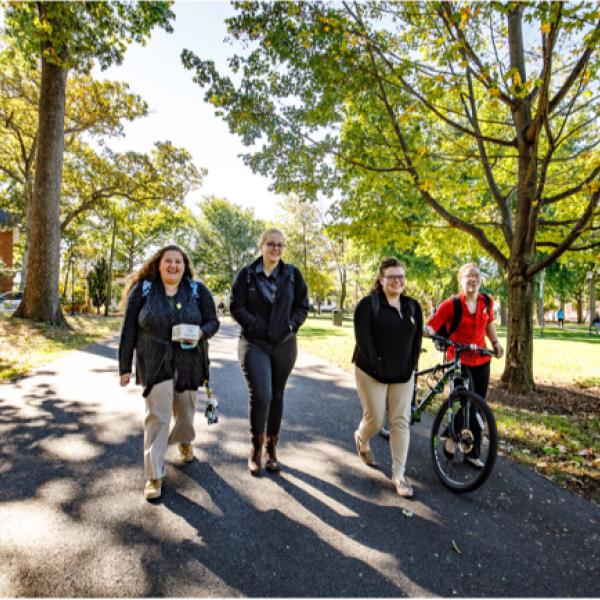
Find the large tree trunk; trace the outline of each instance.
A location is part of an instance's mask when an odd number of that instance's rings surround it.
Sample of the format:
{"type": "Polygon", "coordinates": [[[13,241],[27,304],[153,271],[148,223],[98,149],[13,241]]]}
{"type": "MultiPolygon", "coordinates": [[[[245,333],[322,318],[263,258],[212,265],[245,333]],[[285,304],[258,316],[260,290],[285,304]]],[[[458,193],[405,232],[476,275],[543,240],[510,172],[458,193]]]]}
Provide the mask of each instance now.
{"type": "Polygon", "coordinates": [[[66,325],[60,306],[58,287],[59,283],[60,249],[60,221],[59,214],[64,145],[64,118],[67,71],[42,59],[42,71],[39,107],[38,144],[36,159],[34,191],[31,205],[29,226],[27,278],[23,299],[14,316],[61,326],[66,325]]]}
{"type": "Polygon", "coordinates": [[[506,357],[505,368],[501,379],[508,384],[509,393],[529,393],[534,387],[532,364],[533,347],[534,282],[518,276],[509,279],[508,323],[506,357]]]}

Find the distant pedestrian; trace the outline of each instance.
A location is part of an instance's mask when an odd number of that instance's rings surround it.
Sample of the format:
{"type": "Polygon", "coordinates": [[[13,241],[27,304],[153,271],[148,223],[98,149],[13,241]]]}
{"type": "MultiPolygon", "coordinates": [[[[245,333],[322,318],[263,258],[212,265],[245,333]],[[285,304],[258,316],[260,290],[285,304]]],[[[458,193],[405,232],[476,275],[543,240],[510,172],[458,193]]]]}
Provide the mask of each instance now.
{"type": "MultiPolygon", "coordinates": [[[[444,300],[426,325],[426,331],[431,334],[440,332],[444,326],[448,338],[460,344],[474,344],[481,347],[486,345],[486,337],[490,340],[497,357],[502,358],[504,351],[497,337],[494,324],[494,305],[493,298],[486,294],[480,293],[481,277],[479,266],[473,262],[461,266],[458,273],[459,286],[461,291],[458,295],[444,300]]],[[[469,377],[472,390],[485,400],[487,395],[490,375],[490,355],[480,355],[477,351],[467,351],[461,354],[461,362],[469,377]]],[[[477,468],[483,468],[483,463],[479,457],[480,453],[481,432],[476,416],[472,413],[471,428],[476,434],[475,447],[467,457],[470,464],[477,468]]],[[[454,359],[454,347],[449,347],[447,357],[449,361],[454,359]]],[[[452,440],[447,439],[447,451],[454,455],[454,448],[450,448],[452,440]]]]}
{"type": "Polygon", "coordinates": [[[593,325],[596,329],[596,333],[597,335],[600,334],[600,315],[599,313],[595,313],[595,316],[592,323],[593,325]]]}
{"type": "Polygon", "coordinates": [[[358,455],[366,465],[375,465],[375,458],[368,442],[383,426],[387,407],[390,432],[390,449],[392,457],[392,478],[396,491],[400,496],[409,498],[413,496],[413,489],[405,474],[410,438],[411,403],[414,387],[414,376],[421,348],[422,338],[422,312],[418,302],[404,294],[407,281],[405,265],[393,256],[383,260],[379,266],[378,273],[369,295],[359,301],[354,314],[354,328],[356,344],[353,356],[357,389],[363,412],[362,420],[353,435],[358,455]]]}
{"type": "Polygon", "coordinates": [[[134,349],[136,353],[136,379],[144,388],[143,393],[146,403],[146,416],[144,424],[144,469],[147,479],[143,494],[147,500],[160,497],[165,474],[164,459],[168,444],[179,443],[180,460],[186,464],[194,459],[191,441],[195,438],[194,421],[197,389],[208,378],[206,356],[202,356],[208,346],[198,343],[213,336],[219,328],[213,297],[208,289],[200,282],[193,279],[193,271],[188,257],[182,249],[174,245],[164,247],[151,256],[132,277],[125,293],[127,300],[119,347],[120,386],[125,386],[130,382],[134,349]],[[191,326],[190,337],[182,340],[173,341],[173,326],[182,324],[191,326]],[[173,429],[168,433],[172,415],[175,420],[173,429]]]}
{"type": "Polygon", "coordinates": [[[564,310],[561,308],[560,308],[557,313],[557,319],[558,325],[560,328],[564,328],[564,310]]]}
{"type": "Polygon", "coordinates": [[[299,269],[283,262],[284,236],[280,230],[272,228],[262,234],[259,244],[261,256],[252,263],[242,268],[234,280],[231,293],[230,312],[233,319],[242,327],[238,345],[238,357],[249,391],[249,412],[251,443],[248,467],[252,475],[257,476],[261,472],[263,444],[266,451],[266,470],[276,473],[280,468],[276,452],[283,412],[285,385],[295,363],[297,355],[296,333],[307,317],[308,310],[307,287],[299,269]]]}

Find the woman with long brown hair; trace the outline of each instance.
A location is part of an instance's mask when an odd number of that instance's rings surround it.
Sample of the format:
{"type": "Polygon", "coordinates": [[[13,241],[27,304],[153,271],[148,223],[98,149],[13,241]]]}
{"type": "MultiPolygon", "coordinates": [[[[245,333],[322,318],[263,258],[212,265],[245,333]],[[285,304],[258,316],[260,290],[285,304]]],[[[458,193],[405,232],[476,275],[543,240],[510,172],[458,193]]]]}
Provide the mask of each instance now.
{"type": "Polygon", "coordinates": [[[219,323],[212,294],[201,282],[194,280],[193,268],[186,253],[177,245],[168,245],[153,254],[132,277],[125,293],[127,301],[119,348],[120,385],[125,386],[130,382],[134,349],[136,353],[136,379],[144,388],[143,395],[146,402],[146,416],[144,424],[144,470],[147,478],[144,493],[146,500],[158,498],[162,492],[162,481],[165,475],[164,458],[168,444],[179,443],[180,460],[185,463],[193,461],[194,418],[197,390],[207,377],[198,342],[202,338],[209,339],[219,330],[219,323]],[[168,433],[172,415],[175,420],[173,429],[168,433]],[[178,330],[184,330],[185,339],[181,339],[178,330]]]}

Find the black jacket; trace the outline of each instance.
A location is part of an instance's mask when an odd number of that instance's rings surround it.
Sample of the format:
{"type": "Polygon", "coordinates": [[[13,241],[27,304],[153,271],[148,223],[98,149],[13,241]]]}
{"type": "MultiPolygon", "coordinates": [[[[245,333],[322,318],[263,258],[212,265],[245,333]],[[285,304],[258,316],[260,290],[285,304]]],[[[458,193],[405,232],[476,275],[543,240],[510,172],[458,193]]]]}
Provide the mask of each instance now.
{"type": "Polygon", "coordinates": [[[152,285],[149,294],[144,298],[142,291],[142,282],[137,283],[129,293],[119,346],[119,374],[130,373],[132,368],[133,352],[136,351],[136,379],[145,387],[144,396],[148,395],[153,385],[174,377],[174,371],[177,370],[176,391],[196,390],[208,376],[205,370],[199,348],[189,349],[182,349],[179,342],[171,342],[172,326],[181,323],[199,325],[205,338],[210,338],[218,331],[220,324],[216,316],[214,300],[209,290],[199,282],[199,297],[195,299],[188,279],[183,279],[174,298],[175,308],[170,307],[160,276],[152,285]]]}
{"type": "Polygon", "coordinates": [[[275,301],[272,305],[263,298],[258,287],[256,268],[263,261],[261,256],[255,262],[242,268],[234,280],[231,293],[230,311],[233,318],[241,325],[242,337],[251,341],[257,341],[278,345],[297,332],[306,319],[308,312],[307,286],[300,271],[295,266],[279,262],[277,274],[277,290],[275,301]]]}
{"type": "Polygon", "coordinates": [[[364,297],[358,304],[354,313],[354,327],[356,344],[352,361],[363,371],[382,383],[403,383],[410,379],[412,372],[416,369],[421,348],[423,323],[421,308],[417,301],[404,295],[400,297],[402,317],[394,307],[390,306],[384,294],[379,292],[379,312],[373,315],[373,303],[370,296],[364,297]],[[408,304],[412,303],[412,311],[408,304]]]}

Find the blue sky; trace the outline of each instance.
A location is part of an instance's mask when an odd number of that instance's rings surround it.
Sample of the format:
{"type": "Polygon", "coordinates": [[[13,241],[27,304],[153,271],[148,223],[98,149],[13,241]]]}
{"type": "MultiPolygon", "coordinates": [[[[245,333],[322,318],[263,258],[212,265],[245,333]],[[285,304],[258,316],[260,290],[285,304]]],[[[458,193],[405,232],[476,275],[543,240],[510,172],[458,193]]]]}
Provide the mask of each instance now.
{"type": "Polygon", "coordinates": [[[96,77],[119,80],[128,82],[132,91],[139,94],[149,105],[151,115],[126,125],[125,138],[110,140],[109,146],[116,151],[133,150],[143,152],[150,150],[154,141],[169,140],[176,145],[184,147],[191,153],[197,166],[209,169],[201,189],[187,197],[188,204],[192,206],[205,195],[216,195],[247,208],[253,208],[257,217],[271,218],[279,198],[267,190],[270,181],[258,175],[254,175],[238,156],[245,148],[237,137],[229,132],[226,124],[214,114],[213,108],[204,102],[202,89],[192,81],[192,72],[184,70],[180,60],[181,51],[185,48],[192,50],[201,58],[214,60],[219,70],[226,68],[226,58],[234,52],[233,47],[223,41],[226,35],[224,20],[234,12],[227,1],[186,1],[175,3],[174,33],[170,34],[156,29],[145,47],[134,45],[129,48],[122,65],[103,71],[95,70],[96,77]]]}

